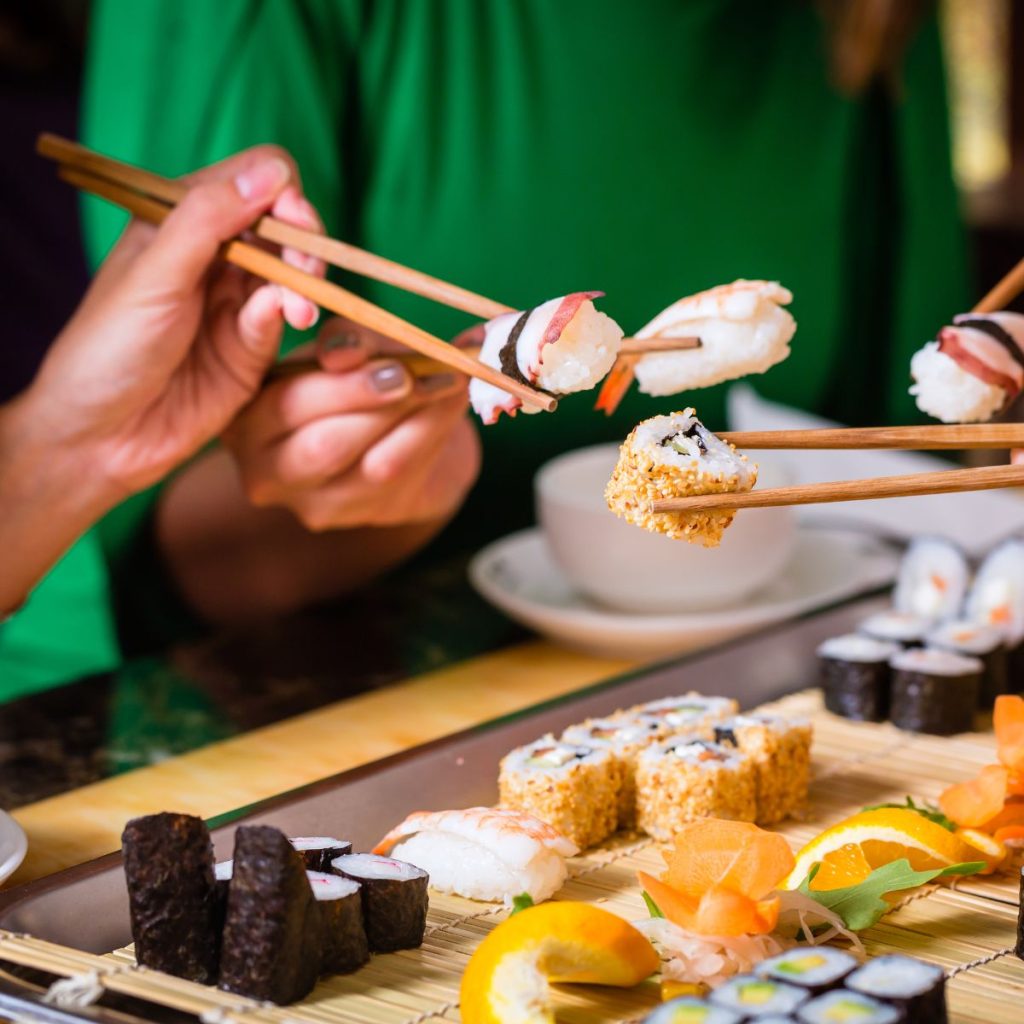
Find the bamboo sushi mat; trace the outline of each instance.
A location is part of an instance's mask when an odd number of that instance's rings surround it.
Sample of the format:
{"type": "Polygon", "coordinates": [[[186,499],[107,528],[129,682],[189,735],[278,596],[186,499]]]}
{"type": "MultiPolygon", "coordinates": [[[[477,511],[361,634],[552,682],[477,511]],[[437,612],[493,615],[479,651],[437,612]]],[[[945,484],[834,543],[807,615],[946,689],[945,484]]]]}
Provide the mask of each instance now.
{"type": "MultiPolygon", "coordinates": [[[[378,956],[354,974],[324,979],[308,999],[291,1007],[272,1007],[135,967],[130,948],[101,957],[0,931],[0,959],[67,975],[97,971],[107,989],[199,1015],[209,1024],[271,1024],[452,1024],[459,1021],[458,994],[462,972],[477,944],[507,915],[505,908],[431,893],[425,941],[420,949],[378,956]]],[[[958,1024],[1020,1024],[1024,1019],[1024,963],[1014,956],[1018,896],[1015,876],[960,881],[955,890],[933,884],[911,892],[863,938],[870,955],[901,951],[942,966],[949,974],[948,995],[952,1020],[958,1024]]],[[[816,690],[790,696],[768,707],[785,717],[808,716],[814,721],[813,776],[807,818],[780,828],[796,849],[824,828],[870,804],[903,800],[907,794],[933,802],[948,784],[966,779],[995,758],[992,733],[942,738],[903,734],[891,726],[853,723],[825,713],[816,690]]],[[[635,871],[660,871],[663,865],[656,842],[635,836],[622,838],[570,861],[570,878],[558,898],[598,903],[630,920],[646,916],[635,871]]],[[[657,982],[649,981],[633,990],[563,985],[555,995],[559,1022],[566,1024],[617,1024],[640,1021],[660,1000],[657,982]]]]}

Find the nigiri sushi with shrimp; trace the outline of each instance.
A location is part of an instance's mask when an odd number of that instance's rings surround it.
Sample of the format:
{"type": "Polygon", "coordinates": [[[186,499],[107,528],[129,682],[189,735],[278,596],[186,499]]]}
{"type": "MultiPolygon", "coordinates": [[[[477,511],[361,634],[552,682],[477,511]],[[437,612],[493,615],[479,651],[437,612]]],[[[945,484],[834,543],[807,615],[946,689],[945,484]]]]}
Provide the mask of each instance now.
{"type": "Polygon", "coordinates": [[[1012,402],[1024,387],[1024,314],[1003,311],[990,313],[967,313],[954,317],[953,324],[942,327],[935,340],[930,341],[911,358],[911,375],[914,381],[910,389],[919,409],[932,417],[948,423],[988,421],[1012,402]]]}
{"type": "Polygon", "coordinates": [[[755,373],[762,373],[789,357],[790,343],[796,331],[796,321],[785,307],[792,302],[792,293],[777,282],[741,279],[682,298],[666,308],[635,334],[638,339],[699,337],[700,346],[650,352],[637,358],[621,357],[602,387],[596,407],[611,415],[622,399],[635,376],[640,391],[653,396],[665,396],[702,388],[755,373]]]}
{"type": "MultiPolygon", "coordinates": [[[[592,388],[609,372],[619,351],[623,333],[615,321],[595,308],[592,300],[602,296],[602,291],[574,293],[551,300],[531,309],[506,313],[473,328],[459,336],[456,343],[481,345],[479,360],[516,380],[551,394],[562,395],[592,388]]],[[[517,397],[475,377],[470,383],[469,395],[472,406],[486,425],[495,424],[503,411],[512,417],[523,405],[517,397]]],[[[524,407],[523,412],[536,411],[524,407]]]]}
{"type": "Polygon", "coordinates": [[[475,806],[469,809],[412,813],[381,840],[373,853],[398,857],[428,872],[432,889],[477,900],[510,903],[514,897],[526,893],[537,903],[547,899],[561,888],[567,876],[566,859],[578,853],[577,847],[553,827],[521,811],[475,806]]]}

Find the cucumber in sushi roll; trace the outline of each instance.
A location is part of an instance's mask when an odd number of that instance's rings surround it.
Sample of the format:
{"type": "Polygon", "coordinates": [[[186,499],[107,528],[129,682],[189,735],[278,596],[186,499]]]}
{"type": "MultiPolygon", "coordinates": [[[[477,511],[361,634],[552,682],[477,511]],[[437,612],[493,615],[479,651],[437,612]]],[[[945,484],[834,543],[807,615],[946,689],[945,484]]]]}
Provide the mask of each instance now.
{"type": "Polygon", "coordinates": [[[948,735],[972,730],[980,691],[983,665],[980,660],[930,648],[904,650],[891,659],[893,674],[890,719],[899,729],[937,735],[948,735]]]}
{"type": "Polygon", "coordinates": [[[737,975],[726,981],[711,993],[709,999],[712,1004],[727,1008],[743,1015],[743,1019],[758,1019],[766,1016],[790,1014],[808,1000],[808,992],[804,989],[787,983],[751,975],[737,975]]]}
{"type": "Polygon", "coordinates": [[[343,855],[332,862],[332,871],[361,885],[362,905],[364,924],[370,950],[374,952],[390,952],[418,947],[423,941],[428,903],[428,873],[414,865],[388,857],[365,853],[343,855]]]}
{"type": "Polygon", "coordinates": [[[712,739],[714,724],[737,713],[739,709],[738,703],[730,698],[705,696],[692,691],[684,695],[667,697],[634,706],[626,711],[617,712],[612,718],[619,719],[624,717],[645,722],[655,721],[662,726],[663,732],[658,738],[666,738],[671,735],[694,733],[712,739]]]}
{"type": "Polygon", "coordinates": [[[797,1010],[796,1016],[800,1024],[868,1024],[902,1024],[904,1019],[900,1011],[894,1007],[863,994],[843,989],[839,989],[825,994],[805,1004],[797,1010]]]}
{"type": "Polygon", "coordinates": [[[857,721],[882,722],[888,717],[890,700],[891,678],[890,659],[902,649],[897,643],[860,634],[847,634],[827,640],[817,648],[825,707],[829,712],[857,721]]]}
{"type": "Polygon", "coordinates": [[[681,997],[664,1003],[643,1020],[643,1024],[741,1024],[744,1018],[738,1013],[724,1007],[715,1006],[695,997],[681,997]]]}
{"type": "Polygon", "coordinates": [[[799,946],[764,960],[756,968],[757,975],[776,981],[782,981],[804,989],[811,995],[818,995],[841,985],[844,979],[858,967],[858,960],[845,951],[823,945],[814,947],[799,946]]]}
{"type": "Polygon", "coordinates": [[[898,1009],[903,1015],[900,1019],[907,1024],[945,1024],[948,1018],[945,994],[945,972],[939,967],[904,955],[890,954],[870,960],[847,978],[846,987],[851,990],[874,998],[898,1009]]]}

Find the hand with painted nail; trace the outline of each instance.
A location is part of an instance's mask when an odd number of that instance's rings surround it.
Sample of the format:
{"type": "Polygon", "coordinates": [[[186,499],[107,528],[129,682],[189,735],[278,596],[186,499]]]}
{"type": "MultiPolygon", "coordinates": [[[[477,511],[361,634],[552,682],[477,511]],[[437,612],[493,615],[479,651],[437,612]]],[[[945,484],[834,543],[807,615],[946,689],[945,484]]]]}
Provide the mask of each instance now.
{"type": "Polygon", "coordinates": [[[316,320],[315,306],[217,261],[219,247],[269,210],[313,228],[319,223],[298,190],[294,168],[281,150],[259,146],[194,175],[189,193],[159,228],[132,221],[103,265],[78,310],[55,341],[30,388],[0,410],[0,488],[8,531],[19,512],[36,519],[34,542],[58,554],[62,545],[41,526],[40,511],[61,518],[63,532],[73,536],[126,496],[156,482],[214,438],[253,395],[277,352],[285,318],[303,328],[316,320]]]}
{"type": "Polygon", "coordinates": [[[467,417],[467,380],[459,375],[446,373],[415,379],[395,356],[402,349],[377,334],[338,318],[325,324],[316,347],[323,370],[273,382],[228,429],[223,439],[236,458],[245,490],[254,506],[288,508],[308,530],[319,531],[366,526],[391,526],[447,519],[457,509],[477,476],[480,458],[477,434],[467,417]]]}

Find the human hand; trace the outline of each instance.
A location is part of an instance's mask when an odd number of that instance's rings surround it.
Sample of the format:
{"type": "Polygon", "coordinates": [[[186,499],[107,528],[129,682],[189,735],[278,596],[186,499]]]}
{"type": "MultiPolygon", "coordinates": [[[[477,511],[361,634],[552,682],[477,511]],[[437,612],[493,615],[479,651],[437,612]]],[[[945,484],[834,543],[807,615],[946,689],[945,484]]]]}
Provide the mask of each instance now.
{"type": "Polygon", "coordinates": [[[236,459],[248,498],[258,507],[285,507],[311,531],[368,526],[391,526],[442,519],[451,515],[463,500],[479,471],[480,453],[477,434],[467,417],[468,381],[448,372],[416,380],[394,356],[404,349],[365,328],[340,318],[326,322],[317,341],[317,354],[323,369],[280,380],[267,387],[228,428],[222,439],[236,459]]]}
{"type": "MultiPolygon", "coordinates": [[[[299,329],[315,323],[318,309],[306,300],[217,261],[219,247],[268,211],[303,227],[320,229],[319,218],[302,196],[295,170],[285,152],[265,145],[245,151],[188,179],[193,188],[159,228],[133,220],[103,265],[80,306],[51,349],[33,384],[16,403],[23,412],[21,438],[40,451],[59,451],[82,485],[97,490],[98,505],[108,505],[153,483],[216,436],[254,393],[277,351],[285,318],[299,329]]],[[[308,270],[323,273],[320,263],[287,251],[284,257],[308,270]]]]}

